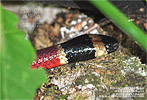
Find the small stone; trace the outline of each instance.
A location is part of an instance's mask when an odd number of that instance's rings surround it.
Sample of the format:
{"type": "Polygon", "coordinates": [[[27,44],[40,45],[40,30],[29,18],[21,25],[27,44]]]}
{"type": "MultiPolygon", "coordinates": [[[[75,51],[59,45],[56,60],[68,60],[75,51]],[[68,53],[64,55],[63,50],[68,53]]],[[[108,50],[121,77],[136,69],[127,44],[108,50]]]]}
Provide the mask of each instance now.
{"type": "Polygon", "coordinates": [[[140,12],[144,12],[145,9],[144,8],[140,8],[139,10],[140,12]]]}

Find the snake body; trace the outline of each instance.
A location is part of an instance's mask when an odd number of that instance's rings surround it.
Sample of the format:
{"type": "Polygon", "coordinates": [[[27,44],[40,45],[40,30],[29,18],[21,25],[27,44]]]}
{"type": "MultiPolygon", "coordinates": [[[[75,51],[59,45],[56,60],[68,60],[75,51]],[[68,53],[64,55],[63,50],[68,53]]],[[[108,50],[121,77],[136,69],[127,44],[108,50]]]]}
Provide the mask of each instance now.
{"type": "Polygon", "coordinates": [[[32,68],[35,68],[42,67],[46,69],[48,69],[62,65],[69,63],[77,62],[82,61],[88,60],[91,59],[107,54],[116,51],[118,47],[118,41],[115,39],[111,37],[103,35],[102,35],[87,34],[83,35],[68,41],[61,44],[60,44],[43,49],[37,51],[37,57],[33,63],[31,64],[32,68]]]}

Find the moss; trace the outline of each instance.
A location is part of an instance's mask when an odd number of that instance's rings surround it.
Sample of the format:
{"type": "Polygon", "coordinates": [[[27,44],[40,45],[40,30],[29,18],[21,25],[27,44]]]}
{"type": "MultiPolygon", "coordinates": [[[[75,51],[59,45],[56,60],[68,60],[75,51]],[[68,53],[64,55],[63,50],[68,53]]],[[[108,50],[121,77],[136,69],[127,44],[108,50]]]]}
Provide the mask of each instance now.
{"type": "Polygon", "coordinates": [[[93,84],[94,86],[98,86],[96,85],[100,83],[100,77],[96,76],[90,72],[88,73],[84,76],[79,77],[76,81],[76,84],[79,85],[84,85],[85,83],[85,80],[89,80],[88,81],[86,84],[93,84]]]}
{"type": "Polygon", "coordinates": [[[61,100],[63,100],[67,98],[69,96],[67,95],[62,95],[58,98],[61,100]]]}
{"type": "Polygon", "coordinates": [[[79,94],[77,94],[76,97],[75,97],[72,99],[70,100],[84,100],[88,98],[88,96],[82,96],[79,94]]]}
{"type": "Polygon", "coordinates": [[[51,89],[50,87],[46,93],[47,95],[45,96],[50,96],[51,97],[55,100],[58,100],[61,95],[61,91],[59,91],[57,86],[52,86],[51,89]]]}

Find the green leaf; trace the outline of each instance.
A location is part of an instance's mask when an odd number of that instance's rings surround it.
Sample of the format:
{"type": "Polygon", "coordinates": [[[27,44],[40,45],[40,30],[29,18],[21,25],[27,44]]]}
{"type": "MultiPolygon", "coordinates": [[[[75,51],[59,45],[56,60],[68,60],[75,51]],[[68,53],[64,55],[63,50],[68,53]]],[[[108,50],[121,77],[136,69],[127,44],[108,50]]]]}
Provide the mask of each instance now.
{"type": "Polygon", "coordinates": [[[36,90],[41,84],[41,83],[45,82],[46,78],[46,76],[44,70],[35,70],[31,69],[30,65],[33,60],[35,57],[35,51],[29,40],[25,38],[25,33],[17,28],[18,19],[16,15],[15,14],[4,9],[3,8],[1,4],[0,5],[0,31],[1,29],[0,36],[0,65],[1,71],[0,76],[1,74],[0,90],[1,88],[0,95],[1,99],[32,99],[35,94],[36,90]]]}

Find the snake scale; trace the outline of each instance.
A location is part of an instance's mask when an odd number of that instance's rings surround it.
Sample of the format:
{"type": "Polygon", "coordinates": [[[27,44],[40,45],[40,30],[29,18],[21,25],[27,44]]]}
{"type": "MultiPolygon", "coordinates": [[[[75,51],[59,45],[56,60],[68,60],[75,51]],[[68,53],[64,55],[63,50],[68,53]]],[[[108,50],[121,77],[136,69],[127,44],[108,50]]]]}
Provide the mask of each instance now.
{"type": "Polygon", "coordinates": [[[33,69],[34,68],[43,67],[43,68],[48,69],[62,65],[69,63],[77,62],[82,61],[88,60],[99,57],[100,56],[113,52],[118,49],[119,45],[118,41],[115,39],[109,36],[103,35],[85,34],[86,35],[82,35],[66,42],[53,46],[43,49],[37,51],[37,58],[33,61],[31,65],[33,69]]]}

